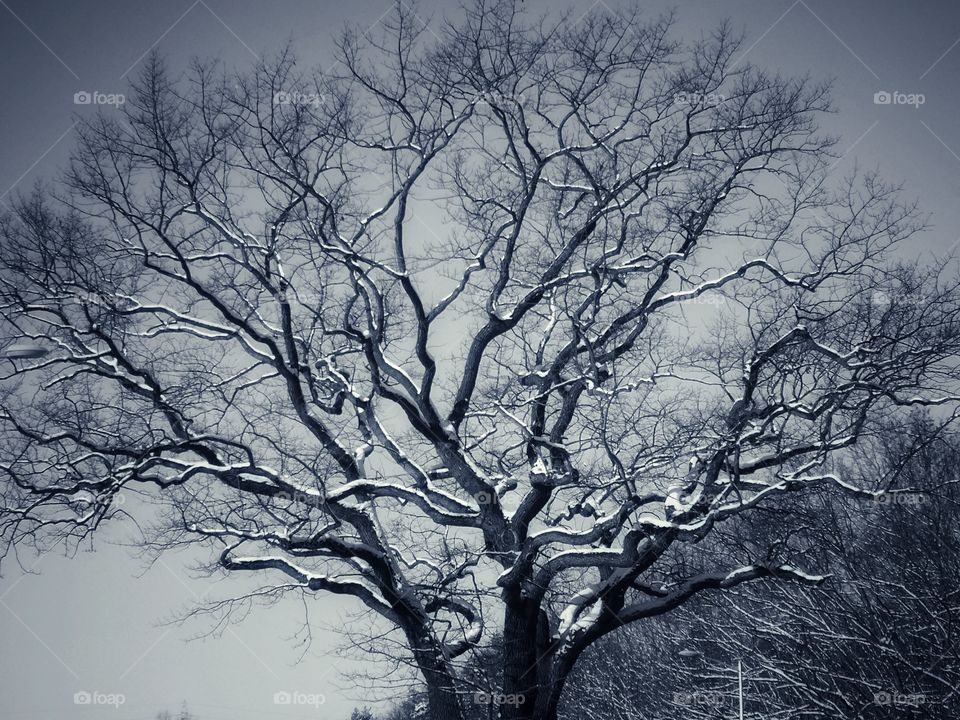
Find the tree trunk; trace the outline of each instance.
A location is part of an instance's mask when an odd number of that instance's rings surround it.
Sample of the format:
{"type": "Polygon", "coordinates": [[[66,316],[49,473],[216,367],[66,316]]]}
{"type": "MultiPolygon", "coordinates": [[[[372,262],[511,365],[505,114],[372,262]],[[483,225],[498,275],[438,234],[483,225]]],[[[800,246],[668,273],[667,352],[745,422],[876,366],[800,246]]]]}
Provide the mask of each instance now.
{"type": "Polygon", "coordinates": [[[456,685],[456,680],[442,651],[432,637],[421,632],[408,632],[407,636],[417,665],[423,676],[427,690],[428,716],[429,720],[464,720],[464,715],[456,685]]]}
{"type": "Polygon", "coordinates": [[[543,654],[548,651],[549,636],[543,632],[538,603],[521,597],[517,594],[507,599],[504,626],[503,675],[500,717],[504,720],[535,720],[539,687],[539,669],[544,659],[543,654]],[[545,634],[547,642],[543,642],[545,634]]]}
{"type": "Polygon", "coordinates": [[[568,657],[559,656],[553,664],[549,676],[541,685],[536,720],[558,720],[559,703],[565,684],[573,665],[573,661],[568,657]]]}

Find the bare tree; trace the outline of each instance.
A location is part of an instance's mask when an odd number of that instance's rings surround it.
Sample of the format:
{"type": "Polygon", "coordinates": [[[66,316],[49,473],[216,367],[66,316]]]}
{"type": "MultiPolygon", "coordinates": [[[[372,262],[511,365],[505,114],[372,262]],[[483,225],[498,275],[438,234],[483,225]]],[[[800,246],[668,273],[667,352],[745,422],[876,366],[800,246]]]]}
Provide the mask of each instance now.
{"type": "Polygon", "coordinates": [[[737,59],[739,43],[726,26],[694,44],[674,41],[669,20],[590,14],[577,22],[532,22],[511,2],[480,2],[433,35],[403,6],[379,32],[342,37],[340,64],[323,76],[301,73],[288,53],[239,77],[199,64],[177,79],[153,58],[120,111],[85,124],[64,186],[23,200],[2,223],[3,329],[13,361],[2,382],[2,532],[6,550],[78,543],[121,510],[114,499],[141,494],[155,549],[197,542],[212,549],[221,570],[262,573],[265,583],[251,597],[331,593],[354,596],[397,632],[422,677],[432,718],[463,718],[465,704],[479,697],[506,718],[554,718],[567,676],[586,647],[623,625],[668,612],[700,593],[770,577],[813,585],[823,580],[780,546],[749,547],[736,565],[712,566],[696,542],[780,495],[831,482],[867,497],[879,489],[854,487],[833,464],[877,418],[914,405],[953,409],[958,333],[955,286],[932,273],[894,265],[896,246],[923,227],[915,210],[877,177],[833,179],[830,140],[817,133],[817,115],[829,109],[826,87],[765,73],[737,59]],[[459,671],[492,632],[503,633],[502,676],[485,688],[459,671]]]}
{"type": "Polygon", "coordinates": [[[561,717],[630,720],[661,718],[692,720],[733,716],[739,704],[738,690],[742,679],[745,718],[842,718],[852,720],[913,717],[948,720],[960,711],[960,657],[957,640],[960,599],[955,580],[958,574],[958,443],[956,437],[944,437],[934,423],[920,421],[902,428],[891,428],[858,445],[852,476],[914,488],[871,500],[846,497],[830,487],[763,507],[771,522],[737,522],[727,538],[715,533],[707,542],[731,560],[742,542],[770,542],[758,536],[774,526],[780,541],[808,547],[832,575],[822,586],[800,589],[769,581],[747,585],[727,593],[701,596],[670,615],[613,633],[588,651],[577,665],[561,709],[561,717]]]}
{"type": "Polygon", "coordinates": [[[823,587],[789,595],[776,585],[765,593],[746,592],[734,601],[713,603],[712,620],[698,619],[693,636],[712,640],[719,652],[703,654],[709,668],[714,657],[743,658],[753,678],[751,704],[757,716],[793,718],[833,716],[854,719],[908,717],[949,720],[960,710],[960,646],[957,641],[960,594],[957,590],[960,517],[957,488],[958,445],[955,437],[948,441],[929,434],[929,427],[920,427],[918,444],[886,432],[869,445],[871,454],[861,456],[858,472],[885,479],[896,477],[914,491],[890,493],[871,503],[825,495],[810,502],[808,527],[816,528],[834,576],[823,587]],[[752,632],[744,632],[747,617],[752,618],[752,632]]]}
{"type": "Polygon", "coordinates": [[[156,720],[195,720],[194,716],[189,711],[185,703],[178,714],[175,716],[168,711],[163,711],[157,715],[156,720]]]}

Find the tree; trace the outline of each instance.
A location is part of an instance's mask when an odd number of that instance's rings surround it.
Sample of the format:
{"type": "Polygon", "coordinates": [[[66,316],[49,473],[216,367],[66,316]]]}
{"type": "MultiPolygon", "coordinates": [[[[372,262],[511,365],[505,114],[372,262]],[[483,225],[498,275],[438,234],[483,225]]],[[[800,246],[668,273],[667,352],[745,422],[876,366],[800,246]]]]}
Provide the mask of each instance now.
{"type": "Polygon", "coordinates": [[[725,590],[765,577],[814,586],[822,581],[791,545],[745,546],[734,565],[714,565],[697,543],[780,496],[829,483],[870,498],[879,490],[850,483],[835,463],[877,419],[917,405],[952,413],[958,337],[956,286],[935,272],[896,264],[896,247],[923,227],[915,209],[877,177],[832,178],[829,140],[817,132],[817,116],[829,109],[827,87],[768,74],[736,59],[739,42],[725,26],[694,44],[674,40],[669,17],[645,21],[593,12],[578,22],[532,22],[511,2],[479,2],[433,36],[401,5],[377,34],[342,36],[339,65],[323,76],[300,72],[289,51],[237,78],[200,63],[176,78],[154,57],[117,112],[83,124],[71,167],[58,191],[26,197],[2,222],[4,335],[45,348],[44,357],[15,359],[2,384],[4,551],[83,541],[106,521],[137,509],[115,498],[140,492],[150,498],[151,548],[197,543],[211,549],[221,571],[257,573],[267,583],[250,597],[334,593],[357,598],[401,638],[425,688],[431,718],[461,718],[477,698],[505,718],[555,718],[565,682],[581,653],[617,627],[669,612],[706,590],[725,590]],[[503,634],[500,675],[486,688],[461,672],[492,634],[503,634]]]}
{"type": "Polygon", "coordinates": [[[175,716],[168,711],[163,711],[157,715],[156,720],[195,720],[194,716],[189,712],[185,702],[178,714],[175,716]]]}
{"type": "MultiPolygon", "coordinates": [[[[743,586],[735,592],[697,598],[676,612],[648,624],[621,629],[590,650],[577,666],[560,717],[623,720],[642,718],[703,719],[730,716],[738,704],[738,661],[743,662],[744,718],[841,718],[851,720],[912,717],[949,720],[960,711],[960,658],[956,641],[960,599],[956,586],[960,508],[957,502],[958,444],[956,436],[945,438],[932,422],[920,420],[909,435],[888,430],[860,446],[858,464],[850,473],[914,487],[916,492],[892,494],[870,501],[847,497],[830,488],[788,500],[800,507],[769,507],[764,510],[777,515],[782,538],[804,533],[820,538],[821,565],[831,569],[831,577],[819,587],[800,590],[769,582],[743,586]]],[[[734,538],[753,538],[757,531],[739,526],[719,551],[729,553],[735,546],[734,538]]]]}
{"type": "Polygon", "coordinates": [[[920,425],[915,432],[921,443],[886,432],[861,455],[858,472],[888,479],[895,477],[916,490],[909,493],[891,493],[867,505],[848,498],[824,496],[812,499],[810,516],[815,517],[834,577],[820,588],[787,596],[779,586],[729,602],[717,602],[712,624],[699,621],[694,637],[710,636],[725,657],[746,657],[759,690],[752,706],[765,717],[815,718],[827,715],[848,718],[891,718],[896,717],[953,718],[960,709],[956,689],[960,680],[960,656],[957,640],[960,599],[955,580],[959,571],[958,440],[931,436],[929,426],[920,425]],[[751,638],[742,631],[745,614],[759,619],[751,638]]]}

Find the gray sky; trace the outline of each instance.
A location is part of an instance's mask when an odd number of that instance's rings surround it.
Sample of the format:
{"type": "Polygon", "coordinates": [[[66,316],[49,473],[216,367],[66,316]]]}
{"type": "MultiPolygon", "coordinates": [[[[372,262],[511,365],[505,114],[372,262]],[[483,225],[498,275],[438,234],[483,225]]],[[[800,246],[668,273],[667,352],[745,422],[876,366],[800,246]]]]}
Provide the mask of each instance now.
{"type": "MultiPolygon", "coordinates": [[[[185,641],[211,628],[203,618],[178,627],[160,624],[201,596],[215,598],[228,594],[234,583],[190,578],[191,557],[171,553],[149,570],[125,548],[101,542],[94,553],[82,553],[70,561],[56,555],[43,558],[29,577],[8,566],[0,580],[0,717],[21,720],[73,717],[141,720],[186,701],[200,720],[347,717],[360,691],[345,689],[337,673],[346,665],[335,655],[337,636],[325,628],[342,623],[353,605],[323,597],[313,602],[314,640],[311,652],[298,664],[302,650],[290,638],[299,630],[302,609],[293,601],[257,611],[216,639],[185,641]],[[326,703],[319,709],[274,705],[273,693],[284,690],[325,695],[326,703]],[[123,693],[125,702],[120,708],[74,705],[74,692],[123,693]]],[[[931,216],[933,228],[915,241],[916,254],[945,253],[960,241],[960,96],[955,78],[960,76],[960,4],[943,0],[698,0],[679,4],[680,33],[688,37],[708,30],[726,16],[749,33],[744,58],[759,65],[836,80],[837,115],[827,119],[826,129],[843,137],[838,147],[846,153],[834,170],[842,175],[858,164],[904,184],[906,197],[916,197],[931,216]],[[922,106],[875,104],[874,94],[881,91],[924,95],[922,106]]],[[[89,0],[73,3],[44,0],[0,0],[0,136],[3,150],[0,168],[0,204],[56,172],[70,149],[74,118],[97,108],[73,103],[77,92],[121,93],[149,49],[156,47],[176,65],[191,56],[218,57],[228,65],[243,68],[291,39],[303,63],[327,67],[332,58],[330,32],[347,22],[365,29],[392,11],[392,1],[312,2],[305,0],[172,0],[162,3],[139,0],[89,0]]],[[[623,3],[582,0],[569,4],[527,0],[534,8],[570,7],[573,22],[589,9],[616,13],[623,3]]],[[[422,0],[418,15],[432,22],[457,8],[434,0],[422,0]]],[[[675,4],[653,0],[642,3],[652,14],[675,4]]],[[[134,540],[134,527],[112,534],[114,540],[134,540]]],[[[28,568],[37,560],[25,555],[28,568]]]]}

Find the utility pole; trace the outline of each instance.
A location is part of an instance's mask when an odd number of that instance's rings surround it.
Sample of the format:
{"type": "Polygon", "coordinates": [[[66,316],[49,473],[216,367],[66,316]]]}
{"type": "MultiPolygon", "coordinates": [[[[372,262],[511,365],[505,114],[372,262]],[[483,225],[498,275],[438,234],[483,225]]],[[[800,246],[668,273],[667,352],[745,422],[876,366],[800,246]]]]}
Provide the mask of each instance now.
{"type": "Polygon", "coordinates": [[[743,686],[742,665],[742,661],[738,659],[738,675],[739,697],[739,720],[743,720],[743,686]]]}

